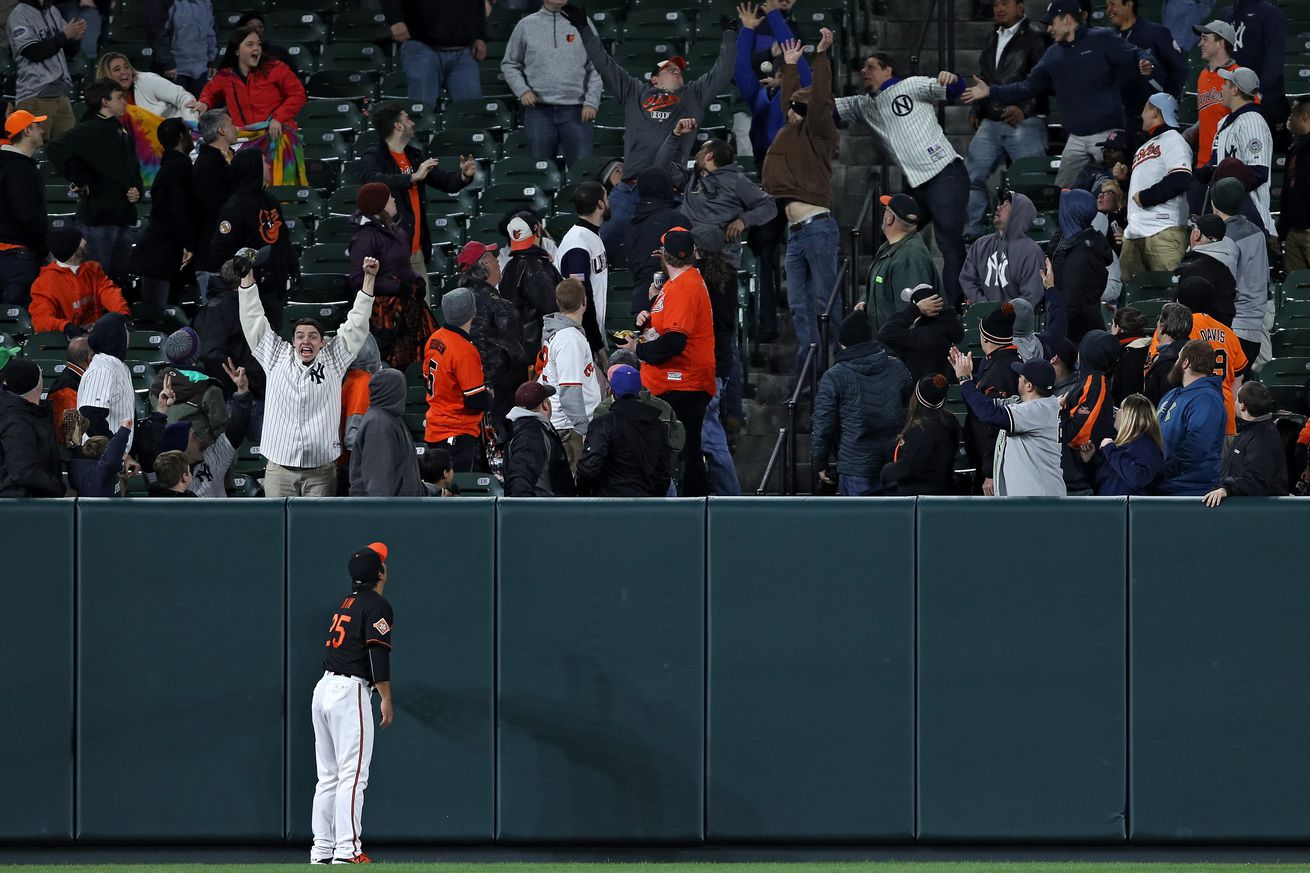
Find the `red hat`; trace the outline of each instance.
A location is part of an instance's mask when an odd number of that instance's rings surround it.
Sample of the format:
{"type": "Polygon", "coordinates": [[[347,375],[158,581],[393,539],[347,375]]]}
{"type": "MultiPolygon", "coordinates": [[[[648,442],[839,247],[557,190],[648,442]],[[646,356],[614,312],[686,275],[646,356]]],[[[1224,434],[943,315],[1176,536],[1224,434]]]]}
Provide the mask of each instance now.
{"type": "Polygon", "coordinates": [[[356,203],[361,213],[366,216],[372,216],[380,214],[385,208],[388,201],[392,195],[389,187],[381,182],[370,182],[358,189],[356,196],[356,203]]]}
{"type": "Polygon", "coordinates": [[[679,70],[685,72],[688,65],[686,59],[682,56],[675,55],[665,60],[658,62],[655,67],[654,73],[657,74],[663,70],[666,66],[671,64],[677,66],[679,70]]]}
{"type": "Polygon", "coordinates": [[[487,245],[478,241],[469,241],[462,248],[457,256],[457,265],[460,272],[464,272],[477,262],[488,252],[494,252],[498,250],[498,245],[494,244],[487,245]]]}

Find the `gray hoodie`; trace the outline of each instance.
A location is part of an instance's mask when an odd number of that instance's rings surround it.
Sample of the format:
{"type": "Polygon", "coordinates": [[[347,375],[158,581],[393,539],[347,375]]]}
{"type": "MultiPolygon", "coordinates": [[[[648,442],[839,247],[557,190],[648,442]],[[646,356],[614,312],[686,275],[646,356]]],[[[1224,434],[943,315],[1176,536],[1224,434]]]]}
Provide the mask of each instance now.
{"type": "MultiPolygon", "coordinates": [[[[586,435],[590,419],[587,413],[583,390],[580,385],[564,385],[559,387],[555,405],[567,421],[567,426],[581,434],[586,435]]],[[[585,337],[585,333],[579,323],[563,313],[555,312],[546,315],[543,320],[542,337],[543,348],[549,346],[552,340],[559,332],[570,329],[576,330],[585,337]]],[[[559,430],[563,420],[554,415],[552,422],[559,430]]]]}
{"type": "Polygon", "coordinates": [[[403,419],[405,408],[406,383],[404,374],[394,369],[382,369],[370,380],[370,407],[356,436],[356,445],[350,459],[350,496],[387,497],[420,497],[425,495],[413,441],[403,419]]]}
{"type": "MultiPolygon", "coordinates": [[[[375,375],[382,367],[379,348],[371,332],[365,339],[349,368],[351,370],[361,370],[375,375]]],[[[343,446],[346,451],[353,451],[359,429],[363,422],[364,413],[350,415],[347,419],[343,436],[343,446]]]]}
{"type": "MultiPolygon", "coordinates": [[[[679,119],[687,117],[700,121],[708,104],[731,83],[734,70],[736,33],[724,30],[719,55],[711,69],[676,92],[664,91],[629,73],[607,53],[593,27],[589,27],[582,33],[582,41],[605,86],[625,106],[624,178],[633,178],[643,170],[656,166],[656,154],[679,119]]],[[[678,153],[673,156],[674,161],[687,159],[694,138],[689,136],[680,138],[678,153]]]]}
{"type": "Polygon", "coordinates": [[[1234,331],[1244,339],[1259,340],[1264,333],[1264,319],[1270,301],[1268,248],[1264,232],[1248,219],[1240,214],[1225,219],[1226,228],[1225,241],[1232,241],[1237,253],[1235,275],[1236,283],[1235,315],[1232,324],[1234,331]]]}
{"type": "Polygon", "coordinates": [[[1018,298],[1011,301],[1014,311],[1014,318],[1013,339],[1022,361],[1028,361],[1040,357],[1045,358],[1044,350],[1041,340],[1036,336],[1035,329],[1036,318],[1032,305],[1024,298],[1018,298]]]}
{"type": "Polygon", "coordinates": [[[542,8],[518,21],[510,37],[500,67],[506,83],[518,98],[531,89],[543,104],[554,106],[587,105],[597,109],[600,105],[602,82],[576,30],[562,14],[542,8]]]}
{"type": "Polygon", "coordinates": [[[1067,496],[1062,469],[1059,433],[1060,397],[1052,395],[1024,402],[1015,396],[1002,402],[1009,410],[1012,427],[998,432],[993,475],[996,496],[1067,496]]]}
{"type": "Polygon", "coordinates": [[[1220,262],[1236,277],[1237,275],[1238,251],[1236,243],[1226,235],[1223,239],[1192,246],[1189,251],[1202,253],[1220,262]]]}
{"type": "Polygon", "coordinates": [[[1040,276],[1046,257],[1039,245],[1026,235],[1038,213],[1031,199],[1016,192],[1012,197],[1011,211],[1004,232],[988,234],[975,241],[969,249],[960,278],[963,293],[970,302],[983,300],[1001,302],[1021,297],[1028,300],[1035,308],[1043,298],[1044,289],[1040,276]]]}
{"type": "Polygon", "coordinates": [[[775,199],[747,177],[739,164],[733,163],[703,174],[698,170],[688,171],[671,164],[671,157],[677,151],[676,138],[670,134],[656,159],[659,166],[670,166],[675,185],[683,190],[682,213],[690,220],[692,232],[699,250],[703,252],[722,252],[729,265],[740,268],[743,235],[735,242],[727,242],[725,235],[726,227],[740,217],[747,229],[768,223],[778,214],[775,199]]]}

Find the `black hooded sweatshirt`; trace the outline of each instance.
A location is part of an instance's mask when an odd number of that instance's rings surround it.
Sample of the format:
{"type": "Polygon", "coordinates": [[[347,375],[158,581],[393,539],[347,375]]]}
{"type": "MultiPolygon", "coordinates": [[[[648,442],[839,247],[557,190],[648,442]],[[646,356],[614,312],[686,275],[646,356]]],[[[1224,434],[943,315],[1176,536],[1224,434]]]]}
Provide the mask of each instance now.
{"type": "Polygon", "coordinates": [[[633,315],[650,309],[651,301],[648,291],[655,272],[661,269],[660,259],[654,252],[660,248],[660,238],[671,228],[680,226],[690,228],[690,222],[679,210],[670,179],[666,190],[641,199],[636,206],[632,220],[624,229],[624,249],[634,282],[631,309],[633,315]]]}
{"type": "Polygon", "coordinates": [[[939,315],[931,317],[923,316],[916,304],[910,303],[894,313],[880,328],[878,338],[893,354],[904,362],[916,382],[921,378],[939,373],[953,378],[947,355],[949,348],[963,340],[964,332],[955,310],[947,305],[939,315]]]}
{"type": "Polygon", "coordinates": [[[275,330],[280,327],[282,306],[285,302],[290,278],[299,272],[293,246],[278,201],[264,189],[264,165],[262,153],[256,149],[243,149],[237,153],[231,165],[232,194],[218,215],[218,224],[210,246],[210,272],[216,272],[243,247],[257,248],[272,246],[270,260],[256,270],[256,279],[266,311],[275,330]]]}
{"type": "Polygon", "coordinates": [[[1066,487],[1069,493],[1091,490],[1095,471],[1081,460],[1078,447],[1088,442],[1097,447],[1103,439],[1115,436],[1114,417],[1114,403],[1110,376],[1118,363],[1120,348],[1115,337],[1103,330],[1091,330],[1084,337],[1079,347],[1077,378],[1072,389],[1063,396],[1060,418],[1063,448],[1062,465],[1066,487]]]}

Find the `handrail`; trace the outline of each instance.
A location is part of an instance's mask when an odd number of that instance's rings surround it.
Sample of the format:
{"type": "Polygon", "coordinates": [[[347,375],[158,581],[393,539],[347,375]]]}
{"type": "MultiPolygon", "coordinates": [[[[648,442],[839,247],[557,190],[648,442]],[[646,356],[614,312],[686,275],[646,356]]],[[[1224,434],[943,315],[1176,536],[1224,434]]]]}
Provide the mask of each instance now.
{"type": "Polygon", "coordinates": [[[831,345],[829,341],[830,324],[833,307],[837,300],[840,292],[847,286],[845,280],[851,265],[851,258],[848,256],[842,260],[825,308],[819,315],[820,354],[820,365],[816,370],[816,377],[826,371],[830,364],[829,358],[831,345]]]}
{"type": "MultiPolygon", "coordinates": [[[[853,261],[853,267],[848,274],[849,291],[844,305],[848,310],[854,307],[858,293],[858,270],[860,250],[859,246],[863,228],[874,199],[881,188],[881,179],[878,177],[878,184],[870,184],[857,219],[850,231],[850,254],[853,261]]],[[[870,178],[870,182],[874,183],[874,178],[870,178]]]]}
{"type": "MultiPolygon", "coordinates": [[[[935,76],[937,70],[953,70],[955,66],[955,21],[953,0],[947,0],[939,4],[938,0],[932,0],[916,47],[910,58],[911,75],[919,75],[920,60],[930,27],[936,22],[937,28],[938,69],[930,72],[935,76]],[[940,7],[941,13],[937,15],[940,7]]],[[[937,110],[939,124],[945,125],[945,103],[938,103],[937,110]]]]}
{"type": "Polygon", "coordinates": [[[818,345],[812,342],[807,349],[795,388],[787,404],[788,418],[788,437],[784,462],[784,495],[795,495],[795,461],[797,453],[796,443],[798,426],[797,417],[800,400],[807,376],[812,376],[818,345]]]}
{"type": "Polygon", "coordinates": [[[775,445],[770,455],[762,478],[759,486],[755,492],[757,496],[766,496],[768,485],[771,478],[780,453],[785,451],[788,428],[780,428],[775,445]]]}
{"type": "Polygon", "coordinates": [[[920,55],[925,44],[929,29],[935,17],[938,5],[938,0],[933,0],[924,21],[922,31],[916,46],[909,59],[911,75],[919,75],[920,55]]]}

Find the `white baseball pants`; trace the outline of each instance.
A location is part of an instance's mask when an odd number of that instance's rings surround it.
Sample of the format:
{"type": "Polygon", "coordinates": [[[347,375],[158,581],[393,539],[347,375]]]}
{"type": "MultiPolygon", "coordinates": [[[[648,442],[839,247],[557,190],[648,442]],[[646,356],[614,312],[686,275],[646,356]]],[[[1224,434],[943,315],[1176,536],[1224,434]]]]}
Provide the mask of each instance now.
{"type": "Polygon", "coordinates": [[[362,852],[361,827],[364,790],[367,786],[374,736],[371,690],[363,679],[325,672],[315,688],[312,700],[312,712],[318,779],[313,803],[312,824],[314,839],[310,861],[352,858],[362,852]]]}

